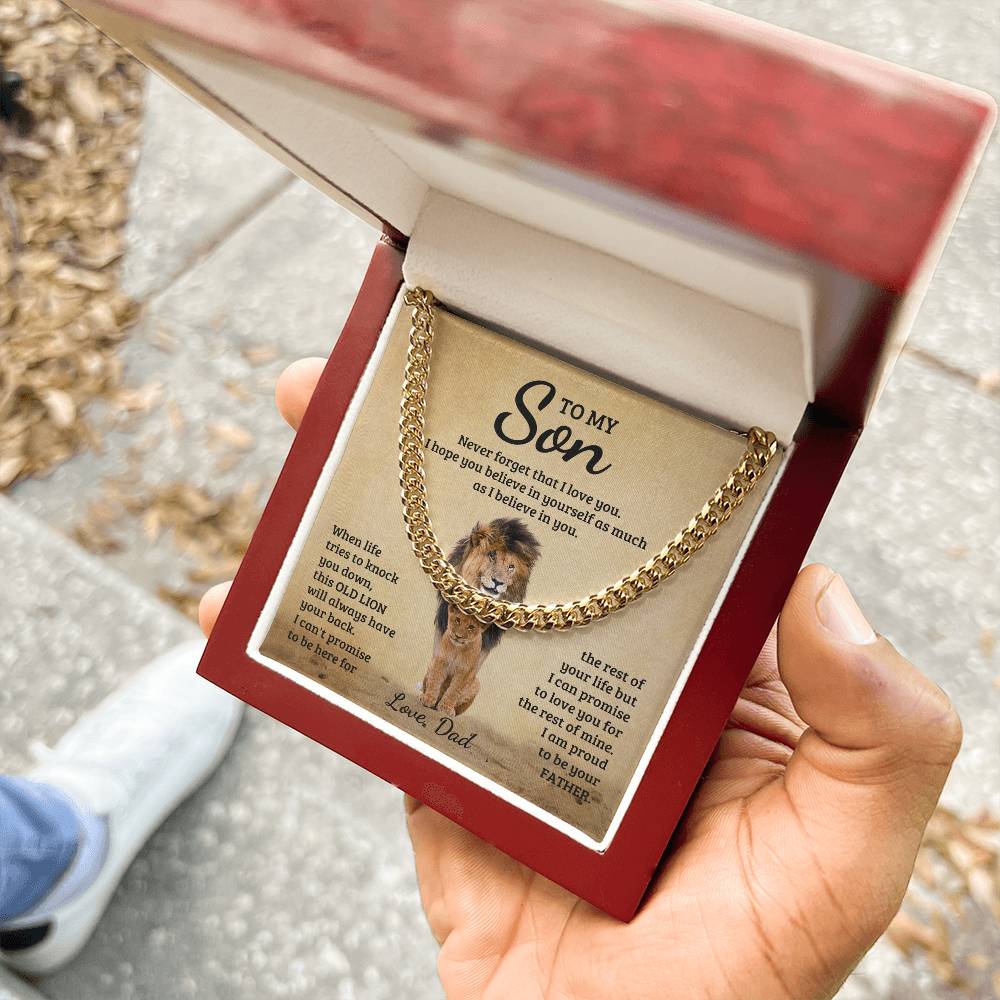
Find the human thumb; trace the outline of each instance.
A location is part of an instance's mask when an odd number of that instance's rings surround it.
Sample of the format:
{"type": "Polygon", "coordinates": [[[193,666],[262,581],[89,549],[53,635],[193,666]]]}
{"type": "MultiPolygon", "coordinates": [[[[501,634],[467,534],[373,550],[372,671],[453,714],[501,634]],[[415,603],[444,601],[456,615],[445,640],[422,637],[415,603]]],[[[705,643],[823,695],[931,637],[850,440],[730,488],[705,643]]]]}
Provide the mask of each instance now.
{"type": "Polygon", "coordinates": [[[961,743],[961,724],[946,695],[871,627],[842,578],[824,566],[814,565],[801,572],[786,602],[778,623],[778,657],[780,674],[799,716],[807,725],[785,773],[785,786],[789,799],[831,873],[865,877],[865,860],[879,867],[888,914],[894,912],[905,889],[920,840],[961,743]]]}

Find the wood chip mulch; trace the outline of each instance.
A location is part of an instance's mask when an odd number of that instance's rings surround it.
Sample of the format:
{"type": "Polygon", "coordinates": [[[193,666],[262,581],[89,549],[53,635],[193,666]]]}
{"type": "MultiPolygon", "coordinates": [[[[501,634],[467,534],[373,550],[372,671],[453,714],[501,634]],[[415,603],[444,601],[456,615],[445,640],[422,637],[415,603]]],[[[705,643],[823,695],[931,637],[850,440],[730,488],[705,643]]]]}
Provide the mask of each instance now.
{"type": "Polygon", "coordinates": [[[982,996],[984,986],[1000,999],[1000,954],[995,947],[978,952],[957,948],[953,939],[957,930],[964,937],[972,924],[988,929],[985,936],[995,943],[1000,936],[1000,820],[986,812],[973,817],[963,817],[945,807],[938,806],[928,826],[917,859],[914,876],[904,904],[888,931],[888,939],[908,959],[924,958],[939,982],[969,996],[982,996]]]}
{"type": "Polygon", "coordinates": [[[142,108],[142,69],[131,58],[55,0],[0,0],[0,61],[7,80],[20,76],[14,112],[0,119],[0,490],[25,476],[44,474],[84,447],[100,447],[99,435],[84,415],[89,402],[102,397],[115,406],[123,372],[116,350],[139,310],[119,289],[118,264],[124,249],[123,227],[127,217],[127,192],[136,160],[142,108]]]}
{"type": "Polygon", "coordinates": [[[89,504],[86,514],[73,529],[73,537],[83,547],[96,554],[109,554],[123,547],[118,532],[126,517],[141,522],[144,539],[150,546],[165,536],[183,556],[188,564],[186,587],[160,586],[159,596],[196,621],[199,598],[208,586],[232,578],[239,567],[260,516],[260,482],[250,481],[233,492],[217,497],[190,483],[178,482],[157,486],[148,486],[134,473],[104,482],[101,496],[89,504]]]}

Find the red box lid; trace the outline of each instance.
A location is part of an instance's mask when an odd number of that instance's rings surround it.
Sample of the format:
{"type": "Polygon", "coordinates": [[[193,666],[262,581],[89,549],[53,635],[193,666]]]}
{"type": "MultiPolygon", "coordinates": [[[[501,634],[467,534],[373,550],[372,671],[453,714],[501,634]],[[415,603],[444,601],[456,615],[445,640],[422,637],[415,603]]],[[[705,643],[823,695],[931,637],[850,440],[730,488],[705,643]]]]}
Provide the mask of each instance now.
{"type": "Polygon", "coordinates": [[[109,7],[370,99],[413,118],[420,133],[450,143],[472,139],[635,192],[834,266],[893,293],[907,290],[943,225],[995,114],[990,97],[727,12],[688,3],[637,6],[603,0],[435,0],[374,0],[364,4],[322,0],[108,0],[99,6],[80,0],[84,14],[109,7]]]}

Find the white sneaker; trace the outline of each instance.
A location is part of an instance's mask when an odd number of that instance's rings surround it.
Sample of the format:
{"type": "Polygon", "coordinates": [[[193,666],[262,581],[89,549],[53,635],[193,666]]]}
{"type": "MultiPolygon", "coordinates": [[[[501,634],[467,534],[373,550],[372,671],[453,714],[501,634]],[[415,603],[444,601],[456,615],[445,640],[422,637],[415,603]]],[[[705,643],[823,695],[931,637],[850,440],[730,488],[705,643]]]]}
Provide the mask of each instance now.
{"type": "Polygon", "coordinates": [[[59,884],[39,904],[28,913],[0,927],[0,960],[20,973],[33,976],[48,974],[74,958],[88,940],[131,861],[162,821],[218,767],[233,741],[241,719],[243,704],[194,673],[205,643],[198,641],[179,646],[153,661],[91,711],[82,716],[52,749],[40,748],[41,764],[25,777],[59,788],[84,810],[104,819],[108,827],[104,860],[95,879],[65,902],[60,902],[59,884]]]}

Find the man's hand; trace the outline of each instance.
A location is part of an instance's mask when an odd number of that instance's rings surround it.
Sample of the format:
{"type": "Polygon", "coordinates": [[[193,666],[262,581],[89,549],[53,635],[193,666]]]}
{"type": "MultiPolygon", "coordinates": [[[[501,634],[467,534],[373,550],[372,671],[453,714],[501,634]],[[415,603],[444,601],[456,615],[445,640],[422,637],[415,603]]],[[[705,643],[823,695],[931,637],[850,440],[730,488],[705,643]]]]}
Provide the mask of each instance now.
{"type": "MultiPolygon", "coordinates": [[[[961,742],[961,725],[946,696],[869,627],[840,576],[816,564],[801,572],[744,689],[673,847],[637,916],[627,925],[608,917],[421,804],[407,798],[406,806],[424,908],[441,949],[437,966],[448,997],[532,1000],[817,1000],[831,996],[888,924],[902,900],[921,838],[961,742]]],[[[324,366],[321,359],[293,364],[278,381],[277,402],[282,414],[296,428],[324,366]]],[[[229,587],[223,584],[206,593],[201,606],[201,626],[209,633],[229,587]]]]}

